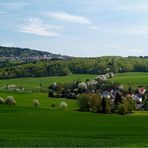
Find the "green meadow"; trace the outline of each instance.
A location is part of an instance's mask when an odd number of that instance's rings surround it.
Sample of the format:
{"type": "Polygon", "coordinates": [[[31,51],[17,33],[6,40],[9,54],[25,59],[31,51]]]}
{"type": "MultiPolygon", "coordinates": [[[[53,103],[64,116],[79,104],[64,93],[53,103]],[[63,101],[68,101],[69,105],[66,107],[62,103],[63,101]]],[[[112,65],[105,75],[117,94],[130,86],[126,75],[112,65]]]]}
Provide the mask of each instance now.
{"type": "Polygon", "coordinates": [[[90,74],[70,74],[72,75],[64,76],[60,76],[44,77],[38,77],[24,78],[8,79],[4,80],[0,80],[0,87],[4,86],[5,85],[14,84],[18,86],[24,87],[25,89],[38,90],[39,90],[40,86],[40,84],[41,84],[43,88],[47,89],[49,85],[50,84],[54,82],[64,83],[68,83],[73,81],[75,80],[79,80],[84,81],[89,78],[90,79],[92,79],[98,75],[90,74]]]}
{"type": "Polygon", "coordinates": [[[0,106],[0,140],[0,147],[7,147],[11,146],[16,147],[112,147],[118,146],[123,147],[147,147],[148,143],[148,111],[145,116],[144,114],[139,115],[135,114],[122,116],[118,115],[104,115],[92,113],[74,111],[72,110],[47,109],[39,108],[24,107],[12,106],[0,106]]]}
{"type": "Polygon", "coordinates": [[[114,81],[124,85],[127,86],[128,84],[135,88],[139,86],[148,86],[148,72],[133,72],[129,73],[124,73],[116,74],[115,77],[112,78],[111,81],[114,81]]]}
{"type": "MultiPolygon", "coordinates": [[[[1,91],[0,96],[4,98],[9,95],[11,95],[15,98],[16,102],[16,106],[12,106],[0,105],[0,147],[67,147],[148,147],[148,111],[136,111],[131,114],[122,116],[120,115],[107,114],[105,115],[96,113],[82,112],[78,111],[79,107],[77,100],[72,100],[57,98],[48,98],[48,93],[32,92],[28,93],[22,92],[11,92],[1,91]],[[62,111],[59,107],[60,101],[66,101],[69,107],[62,111]],[[40,102],[40,106],[37,108],[32,107],[32,100],[37,98],[40,102]],[[56,107],[51,107],[53,103],[56,107]]],[[[27,78],[20,79],[0,80],[0,86],[8,84],[14,84],[22,86],[27,89],[36,90],[40,83],[46,88],[50,83],[55,82],[60,82],[64,83],[70,82],[76,79],[80,79],[84,82],[87,78],[92,79],[97,75],[70,75],[63,77],[27,78]]],[[[110,80],[116,81],[122,84],[126,85],[129,83],[134,86],[143,85],[148,85],[148,73],[127,73],[123,74],[118,74],[110,80]]]]}

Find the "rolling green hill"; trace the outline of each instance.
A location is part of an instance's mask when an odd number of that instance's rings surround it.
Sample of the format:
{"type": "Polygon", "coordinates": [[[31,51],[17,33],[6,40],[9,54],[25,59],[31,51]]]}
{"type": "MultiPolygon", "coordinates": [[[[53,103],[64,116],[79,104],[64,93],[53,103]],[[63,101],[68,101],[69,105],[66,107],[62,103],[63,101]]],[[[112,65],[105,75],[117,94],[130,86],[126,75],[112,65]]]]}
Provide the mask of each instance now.
{"type": "Polygon", "coordinates": [[[63,58],[61,59],[66,59],[70,57],[66,56],[63,56],[59,54],[53,54],[49,52],[42,51],[29,49],[27,48],[12,47],[8,47],[0,46],[0,62],[5,60],[10,61],[16,61],[14,62],[18,61],[21,62],[32,61],[36,61],[46,59],[44,60],[63,58]]]}
{"type": "Polygon", "coordinates": [[[114,78],[111,79],[111,81],[114,81],[124,85],[127,86],[128,84],[132,86],[133,87],[144,86],[148,86],[148,72],[131,72],[129,73],[124,73],[116,74],[114,78]]]}
{"type": "MultiPolygon", "coordinates": [[[[98,75],[92,74],[70,74],[72,75],[64,76],[58,76],[48,77],[26,78],[20,78],[14,79],[0,80],[0,87],[5,86],[3,85],[16,84],[14,85],[25,87],[23,88],[39,91],[40,84],[42,84],[43,89],[47,89],[48,85],[54,82],[67,83],[74,81],[72,80],[77,80],[79,79],[83,81],[85,81],[87,79],[92,79],[96,77],[98,75]]],[[[114,78],[110,79],[112,81],[118,82],[126,86],[129,84],[134,87],[143,86],[148,86],[148,72],[132,72],[130,73],[124,73],[116,74],[114,78]]]]}
{"type": "Polygon", "coordinates": [[[14,79],[0,80],[0,87],[1,87],[5,85],[14,84],[18,86],[21,86],[27,89],[35,90],[39,90],[40,84],[42,84],[42,87],[46,89],[47,89],[48,85],[54,82],[67,83],[72,82],[72,81],[80,79],[80,80],[85,81],[87,79],[92,79],[98,75],[90,74],[71,74],[73,75],[64,76],[60,76],[46,77],[28,78],[20,78],[14,79]]]}
{"type": "MultiPolygon", "coordinates": [[[[0,91],[0,96],[4,98],[9,95],[13,95],[16,101],[16,106],[0,105],[0,147],[147,147],[148,145],[148,111],[136,111],[132,114],[121,116],[122,115],[108,114],[105,115],[97,113],[82,112],[78,111],[79,107],[77,100],[72,100],[52,98],[47,98],[47,93],[33,92],[28,93],[16,92],[12,92],[0,91]],[[66,101],[68,104],[68,108],[62,111],[59,107],[60,101],[66,101]],[[32,108],[32,100],[37,98],[40,102],[39,108],[32,108]],[[50,106],[55,103],[55,108],[50,106]]],[[[92,79],[97,75],[86,75],[72,75],[60,77],[29,78],[14,79],[6,80],[0,80],[0,86],[8,84],[15,84],[29,89],[36,90],[38,89],[40,82],[43,86],[45,89],[50,83],[55,82],[60,82],[64,83],[71,82],[75,79],[80,79],[84,81],[88,78],[92,79]]],[[[125,85],[129,83],[135,86],[140,85],[147,85],[148,80],[147,73],[125,73],[123,74],[118,74],[111,80],[120,82],[125,85]]]]}
{"type": "Polygon", "coordinates": [[[34,99],[38,99],[40,103],[39,109],[40,108],[57,109],[59,109],[59,105],[61,101],[65,101],[67,102],[69,107],[68,106],[68,110],[77,110],[78,108],[78,102],[75,100],[68,99],[54,98],[48,98],[48,95],[45,93],[25,93],[11,92],[7,93],[9,92],[0,92],[0,97],[6,98],[9,94],[10,97],[10,95],[14,97],[16,101],[16,106],[31,107],[32,107],[32,100],[34,99]],[[53,108],[51,107],[52,103],[53,104],[56,106],[53,108]]]}

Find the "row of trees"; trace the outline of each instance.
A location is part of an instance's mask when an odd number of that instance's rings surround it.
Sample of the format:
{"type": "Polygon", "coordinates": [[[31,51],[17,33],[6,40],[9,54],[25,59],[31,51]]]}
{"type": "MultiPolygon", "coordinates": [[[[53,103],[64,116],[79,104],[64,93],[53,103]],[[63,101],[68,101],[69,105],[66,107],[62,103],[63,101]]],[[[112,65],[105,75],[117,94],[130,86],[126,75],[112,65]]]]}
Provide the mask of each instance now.
{"type": "Polygon", "coordinates": [[[39,77],[44,76],[67,75],[71,73],[84,74],[92,74],[90,73],[97,74],[103,74],[109,72],[117,73],[120,72],[148,72],[148,59],[139,58],[131,57],[127,58],[119,57],[102,57],[98,58],[74,58],[70,60],[58,60],[40,61],[32,63],[18,64],[18,62],[15,66],[15,64],[5,65],[5,67],[0,68],[0,79],[10,78],[25,77],[39,77]]]}
{"type": "Polygon", "coordinates": [[[88,111],[98,113],[118,113],[122,115],[130,113],[134,110],[135,110],[135,103],[131,98],[123,99],[119,100],[118,97],[116,97],[114,102],[109,98],[105,97],[101,98],[101,96],[97,94],[81,94],[77,96],[78,101],[80,106],[80,111],[88,111]]]}

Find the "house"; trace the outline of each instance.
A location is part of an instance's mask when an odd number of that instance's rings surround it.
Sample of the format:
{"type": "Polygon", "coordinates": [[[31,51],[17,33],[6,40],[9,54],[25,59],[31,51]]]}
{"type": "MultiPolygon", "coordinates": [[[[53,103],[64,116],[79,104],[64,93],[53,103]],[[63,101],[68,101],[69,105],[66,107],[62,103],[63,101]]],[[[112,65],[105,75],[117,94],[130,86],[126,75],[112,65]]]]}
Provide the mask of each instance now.
{"type": "Polygon", "coordinates": [[[144,87],[140,87],[142,88],[138,88],[139,95],[140,94],[142,95],[145,94],[146,91],[144,87]]]}
{"type": "Polygon", "coordinates": [[[101,94],[101,98],[106,98],[110,99],[111,98],[110,93],[109,91],[105,91],[101,94]]]}
{"type": "Polygon", "coordinates": [[[140,94],[134,94],[133,98],[132,99],[137,103],[141,103],[142,102],[142,98],[140,94]]]}

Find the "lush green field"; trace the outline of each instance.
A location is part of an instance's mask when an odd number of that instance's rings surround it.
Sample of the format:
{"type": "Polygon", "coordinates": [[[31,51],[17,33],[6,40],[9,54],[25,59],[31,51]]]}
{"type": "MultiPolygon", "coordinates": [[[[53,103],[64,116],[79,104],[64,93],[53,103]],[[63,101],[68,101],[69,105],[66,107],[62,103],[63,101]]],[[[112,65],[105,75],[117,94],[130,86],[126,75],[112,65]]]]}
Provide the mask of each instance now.
{"type": "Polygon", "coordinates": [[[92,79],[98,75],[90,74],[70,74],[72,75],[64,76],[58,76],[48,77],[44,77],[28,78],[22,78],[14,79],[0,80],[0,87],[4,86],[5,85],[14,84],[18,86],[21,86],[27,89],[35,90],[39,90],[40,84],[41,83],[43,88],[47,88],[49,85],[50,84],[54,82],[67,83],[72,82],[72,81],[80,79],[80,80],[84,81],[89,78],[90,79],[92,79]]]}
{"type": "Polygon", "coordinates": [[[126,87],[129,83],[132,87],[143,86],[148,86],[148,72],[140,72],[142,73],[136,72],[132,72],[130,73],[122,73],[115,75],[115,77],[111,79],[111,81],[115,81],[120,83],[121,84],[125,85],[126,87]]]}
{"type": "MultiPolygon", "coordinates": [[[[79,79],[83,81],[84,81],[89,78],[90,79],[92,79],[98,75],[90,74],[71,74],[73,75],[63,76],[46,77],[32,78],[22,78],[16,79],[0,80],[0,87],[1,87],[7,84],[14,84],[18,86],[21,86],[27,89],[35,90],[39,90],[40,88],[40,83],[42,84],[42,88],[47,89],[48,86],[53,82],[57,82],[66,83],[74,81],[72,80],[77,80],[79,79]]],[[[140,85],[148,86],[148,72],[140,72],[142,73],[136,72],[132,72],[130,73],[124,73],[116,74],[114,78],[110,79],[111,81],[115,81],[126,86],[129,84],[134,87],[136,87],[140,85]]]]}
{"type": "Polygon", "coordinates": [[[78,108],[78,102],[76,100],[72,100],[57,98],[47,98],[48,94],[44,93],[26,93],[10,92],[11,93],[5,92],[0,92],[0,97],[6,98],[6,96],[10,95],[14,97],[16,101],[16,106],[32,107],[32,100],[34,99],[38,99],[40,103],[40,108],[51,108],[51,105],[54,104],[55,104],[55,108],[53,109],[58,109],[59,107],[60,102],[62,101],[66,101],[68,104],[69,105],[68,110],[77,110],[78,108]]]}
{"type": "Polygon", "coordinates": [[[0,106],[0,146],[3,147],[11,146],[15,147],[19,146],[23,146],[30,147],[28,146],[37,147],[45,147],[49,146],[56,147],[97,147],[124,146],[128,146],[132,147],[135,146],[140,147],[144,147],[148,146],[148,116],[138,115],[128,115],[124,116],[114,115],[103,115],[92,113],[81,112],[75,111],[68,111],[47,109],[31,108],[24,107],[6,106],[0,106]]]}
{"type": "MultiPolygon", "coordinates": [[[[70,100],[53,98],[48,98],[46,93],[34,93],[36,92],[29,93],[7,92],[0,92],[0,96],[4,98],[9,95],[13,95],[16,101],[16,106],[10,106],[0,105],[0,147],[50,147],[107,147],[113,147],[117,146],[124,147],[148,147],[148,112],[141,111],[137,111],[132,114],[123,116],[117,115],[104,115],[95,113],[81,112],[77,111],[78,109],[78,102],[75,100],[70,100]],[[60,110],[59,105],[62,100],[68,102],[68,108],[65,110],[60,110]],[[35,108],[31,107],[33,99],[37,99],[41,102],[39,108],[35,108]],[[55,103],[55,108],[50,106],[55,103]]],[[[32,78],[18,79],[4,80],[0,80],[0,86],[7,84],[14,84],[22,86],[33,90],[38,88],[40,83],[42,83],[44,87],[47,87],[49,83],[55,82],[70,82],[76,79],[86,80],[88,78],[94,78],[96,75],[70,75],[65,77],[32,78]]],[[[129,83],[134,86],[139,85],[148,85],[148,73],[127,73],[116,75],[114,79],[110,79],[126,85],[129,83]]]]}

